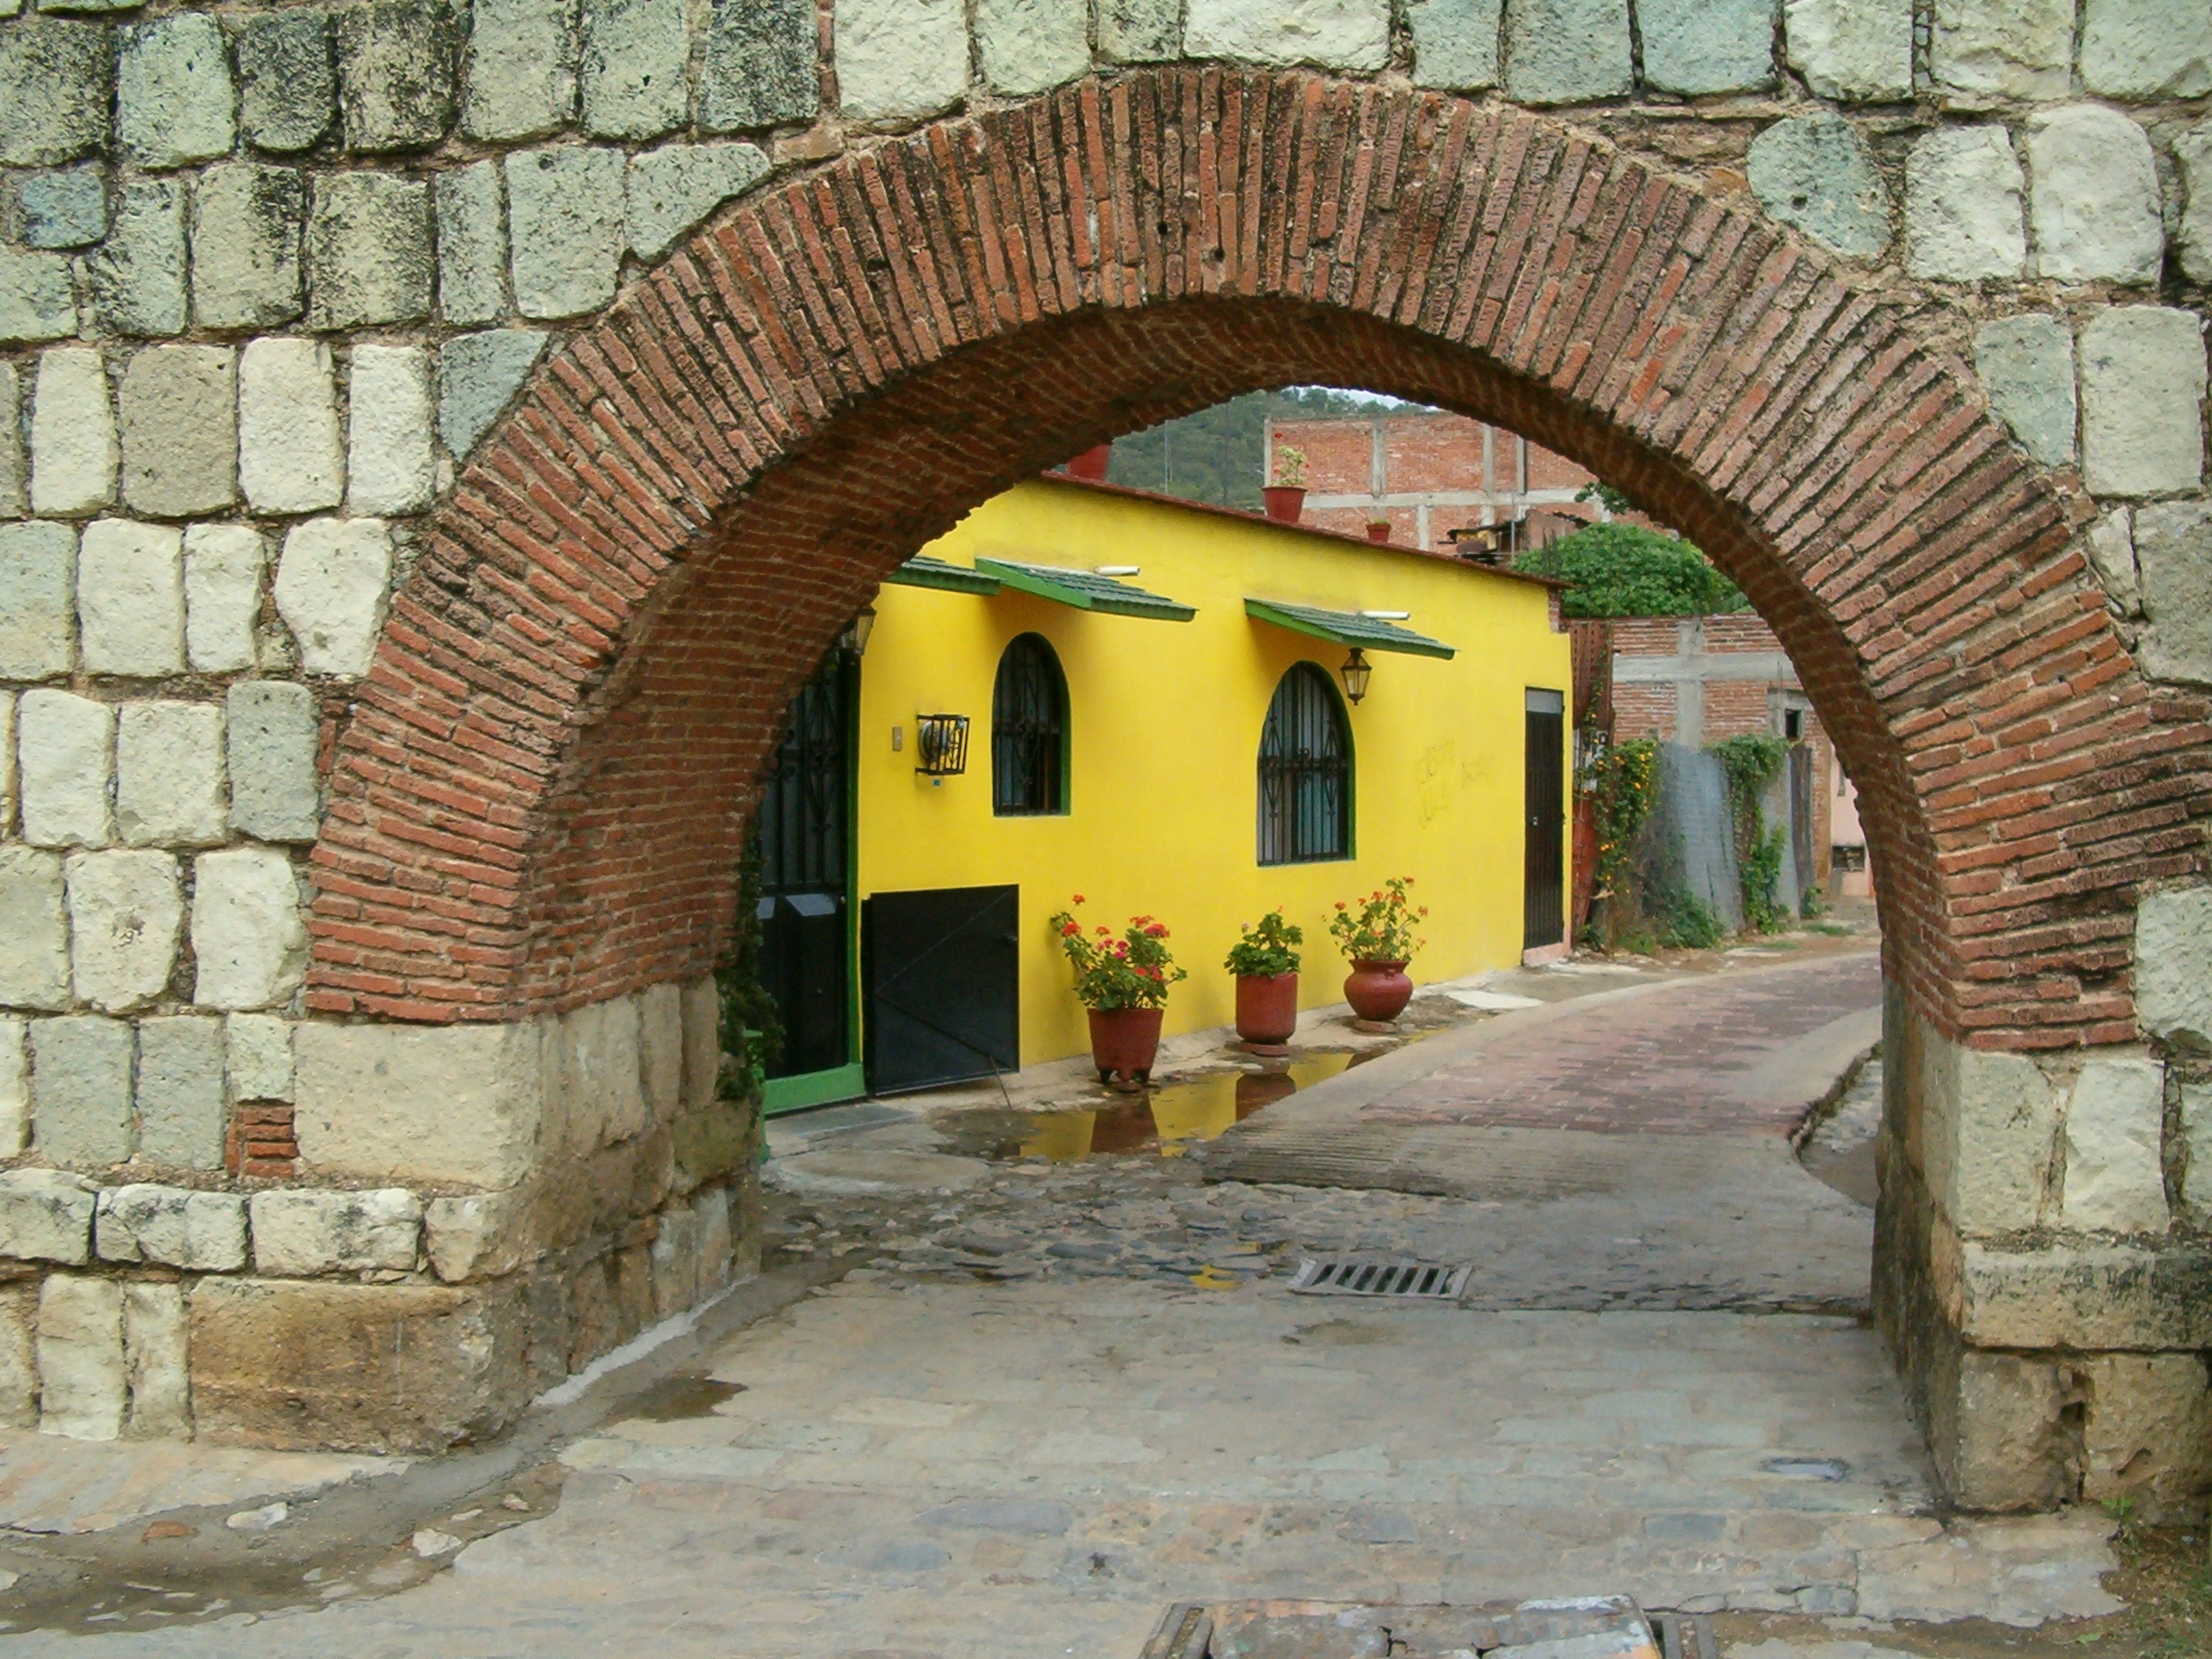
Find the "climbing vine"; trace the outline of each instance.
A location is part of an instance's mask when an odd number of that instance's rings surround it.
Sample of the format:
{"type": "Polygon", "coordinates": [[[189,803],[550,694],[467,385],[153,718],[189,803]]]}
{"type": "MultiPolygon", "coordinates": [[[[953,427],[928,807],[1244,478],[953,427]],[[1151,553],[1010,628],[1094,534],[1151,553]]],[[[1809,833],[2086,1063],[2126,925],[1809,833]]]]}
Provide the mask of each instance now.
{"type": "Polygon", "coordinates": [[[1625,891],[1630,855],[1635,842],[1653,810],[1657,795],[1659,745],[1656,739],[1642,738],[1613,744],[1603,750],[1584,767],[1581,785],[1592,801],[1598,844],[1595,872],[1594,898],[1612,898],[1625,891]]]}
{"type": "Polygon", "coordinates": [[[724,1049],[718,1094],[725,1099],[757,1098],[769,1067],[781,1052],[782,1030],[775,1003],[758,978],[762,933],[759,908],[763,852],[757,821],[747,839],[740,868],[734,945],[730,956],[715,972],[724,1049]]]}
{"type": "Polygon", "coordinates": [[[1772,736],[1747,734],[1723,740],[1709,749],[1723,763],[1735,841],[1741,890],[1747,929],[1762,933],[1778,933],[1789,924],[1790,915],[1776,896],[1787,832],[1781,825],[1767,830],[1760,799],[1765,788],[1780,775],[1788,756],[1785,741],[1772,736]]]}

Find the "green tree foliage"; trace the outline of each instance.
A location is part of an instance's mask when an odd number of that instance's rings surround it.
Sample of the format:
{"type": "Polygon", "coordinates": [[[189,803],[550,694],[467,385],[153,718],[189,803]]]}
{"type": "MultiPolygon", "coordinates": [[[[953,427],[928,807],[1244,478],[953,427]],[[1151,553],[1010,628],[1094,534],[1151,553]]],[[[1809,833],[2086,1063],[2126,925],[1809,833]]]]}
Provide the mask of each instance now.
{"type": "Polygon", "coordinates": [[[1739,611],[1748,607],[1745,596],[1689,542],[1637,526],[1611,523],[1593,525],[1517,557],[1516,569],[1570,581],[1576,586],[1563,596],[1562,610],[1569,617],[1602,618],[1648,616],[1692,616],[1739,611]]]}
{"type": "Polygon", "coordinates": [[[1294,387],[1249,394],[1115,441],[1108,477],[1111,482],[1206,504],[1260,511],[1265,476],[1264,434],[1266,420],[1372,416],[1387,407],[1367,397],[1323,387],[1294,387]]]}

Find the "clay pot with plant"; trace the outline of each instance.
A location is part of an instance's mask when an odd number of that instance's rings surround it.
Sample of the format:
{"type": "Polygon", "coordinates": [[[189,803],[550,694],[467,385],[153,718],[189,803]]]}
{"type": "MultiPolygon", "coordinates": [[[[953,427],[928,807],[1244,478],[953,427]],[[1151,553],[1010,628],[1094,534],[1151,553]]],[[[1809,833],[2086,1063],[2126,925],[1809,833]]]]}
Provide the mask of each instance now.
{"type": "Polygon", "coordinates": [[[1370,544],[1383,545],[1390,544],[1393,526],[1388,518],[1370,518],[1365,524],[1366,538],[1370,544]]]}
{"type": "MultiPolygon", "coordinates": [[[[1097,925],[1088,935],[1072,911],[1060,911],[1049,919],[1054,933],[1073,969],[1076,995],[1087,1009],[1094,1062],[1103,1085],[1132,1090],[1146,1086],[1156,1061],[1168,986],[1188,976],[1186,970],[1176,965],[1165,943],[1170,930],[1150,915],[1133,916],[1119,938],[1109,926],[1097,925]]],[[[1085,902],[1079,893],[1073,901],[1079,907],[1085,902]]]]}
{"type": "Polygon", "coordinates": [[[1224,966],[1236,978],[1236,1029],[1244,1048],[1256,1054],[1278,1055],[1288,1053],[1287,1044],[1296,1030],[1302,929],[1286,922],[1279,909],[1268,911],[1256,924],[1241,924],[1240,938],[1229,951],[1224,966]]]}
{"type": "Polygon", "coordinates": [[[1425,942],[1414,934],[1418,921],[1429,914],[1425,906],[1414,906],[1408,893],[1413,878],[1391,878],[1364,900],[1337,902],[1329,925],[1330,933],[1353,968],[1344,986],[1344,994],[1361,1029],[1385,1030],[1404,1011],[1414,988],[1405,969],[1425,942]]]}
{"type": "Polygon", "coordinates": [[[1304,477],[1306,458],[1303,450],[1283,445],[1276,449],[1273,482],[1261,489],[1267,518],[1279,522],[1294,524],[1299,521],[1306,493],[1304,477]]]}

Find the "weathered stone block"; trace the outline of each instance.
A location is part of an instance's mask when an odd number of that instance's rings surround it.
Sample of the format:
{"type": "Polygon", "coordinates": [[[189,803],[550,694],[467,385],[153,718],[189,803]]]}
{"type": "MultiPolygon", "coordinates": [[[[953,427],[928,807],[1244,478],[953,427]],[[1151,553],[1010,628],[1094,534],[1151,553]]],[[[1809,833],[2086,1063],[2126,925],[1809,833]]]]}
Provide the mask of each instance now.
{"type": "Polygon", "coordinates": [[[2072,336],[2062,319],[2037,313],[2027,313],[1984,324],[1975,336],[1975,364],[1989,397],[1992,411],[2004,420],[2032,458],[2045,465],[2062,465],[2074,459],[2076,409],[2072,336]]]}
{"type": "Polygon", "coordinates": [[[2181,1130],[2185,1153],[2185,1170],[2182,1193],[2183,1203],[2201,1225],[2212,1221],[2212,1083],[2185,1082],[2180,1088],[2181,1130]]]}
{"type": "Polygon", "coordinates": [[[557,147],[512,154],[503,161],[511,228],[514,289],[518,310],[529,318],[556,319],[580,315],[604,307],[615,295],[623,242],[625,156],[612,149],[557,147]]]}
{"type": "Polygon", "coordinates": [[[1514,0],[1506,8],[1504,84],[1515,100],[1536,105],[1565,104],[1620,95],[1631,90],[1632,76],[1627,0],[1514,0]]]}
{"type": "Polygon", "coordinates": [[[191,1306],[195,1419],[198,1438],[210,1443],[388,1453],[438,1451],[459,1440],[484,1437],[526,1405],[535,1381],[526,1360],[531,1323],[520,1287],[510,1281],[462,1288],[411,1285],[354,1285],[216,1278],[196,1285],[191,1306]],[[295,1358],[273,1383],[267,1357],[276,1350],[295,1358]]]}
{"type": "Polygon", "coordinates": [[[314,186],[307,240],[310,326],[322,331],[420,320],[428,314],[433,273],[428,184],[387,173],[358,172],[319,175],[314,186]]]}
{"type": "Polygon", "coordinates": [[[602,1257],[585,1263],[571,1277],[568,1291],[570,1339],[566,1366],[570,1372],[580,1370],[619,1343],[619,1319],[611,1278],[611,1264],[602,1257]]]}
{"type": "Polygon", "coordinates": [[[174,967],[185,908],[175,858],[167,853],[148,850],[112,850],[70,854],[64,874],[70,920],[73,990],[79,1000],[106,1012],[120,1012],[144,1006],[163,994],[174,967]]]}
{"type": "Polygon", "coordinates": [[[450,323],[473,324],[498,320],[506,312],[505,281],[508,259],[501,170],[496,161],[486,161],[439,173],[436,183],[440,313],[450,323]]]}
{"type": "Polygon", "coordinates": [[[2079,1363],[2075,1371],[2084,1395],[2082,1499],[2101,1504],[2127,1504],[2141,1522],[2193,1523],[2202,1514],[2203,1493],[2212,1486],[2212,1393],[2208,1393],[2205,1360],[2198,1353],[2094,1355],[2079,1363]]]}
{"type": "Polygon", "coordinates": [[[287,534],[274,585],[276,605],[300,645],[301,665],[309,672],[356,678],[368,672],[387,603],[392,561],[390,533],[381,520],[316,520],[297,526],[287,534]]]}
{"type": "Polygon", "coordinates": [[[23,449],[19,378],[13,362],[0,362],[0,520],[20,518],[27,511],[27,465],[23,449]]]}
{"type": "Polygon", "coordinates": [[[684,0],[581,0],[583,44],[580,79],[585,126],[594,136],[635,139],[659,137],[682,125],[688,112],[686,82],[690,42],[684,0]]]}
{"type": "Polygon", "coordinates": [[[1907,161],[1905,223],[1909,267],[1916,276],[1953,281],[2018,276],[2025,265],[2026,246],[2022,210],[2023,175],[2004,128],[1995,125],[1935,130],[1923,136],[1912,147],[1907,161]]]}
{"type": "Polygon", "coordinates": [[[77,568],[77,597],[83,665],[95,673],[152,678],[181,672],[185,664],[181,532],[174,526],[104,519],[87,526],[81,538],[77,568]]]}
{"type": "Polygon", "coordinates": [[[2145,1059],[2108,1059],[2086,1061],[2072,1091],[2066,1115],[2063,1224],[2069,1229],[2123,1232],[2165,1231],[2169,1224],[2160,1163],[2163,1115],[2163,1067],[2145,1059]]]}
{"type": "Polygon", "coordinates": [[[694,1194],[691,1207],[694,1217],[699,1269],[698,1300],[704,1301],[719,1291],[732,1277],[732,1233],[728,1188],[713,1185],[694,1194]]]}
{"type": "Polygon", "coordinates": [[[195,1272],[234,1272],[245,1266],[247,1239],[246,1200],[238,1194],[201,1191],[146,1183],[133,1183],[100,1192],[95,1224],[98,1256],[103,1261],[154,1263],[195,1272]]]}
{"type": "Polygon", "coordinates": [[[1255,5],[1246,0],[1191,0],[1185,24],[1186,51],[1193,57],[1226,57],[1276,64],[1313,64],[1336,69],[1373,70],[1381,68],[1388,56],[1388,8],[1371,0],[1264,0],[1255,5]]]}
{"type": "Polygon", "coordinates": [[[1979,1346],[2027,1350],[2202,1349],[2212,1346],[2212,1248],[2167,1239],[2151,1249],[2135,1243],[2007,1249],[1971,1242],[1963,1247],[1959,1271],[1958,1328],[1966,1340],[1979,1346]]]}
{"type": "Polygon", "coordinates": [[[233,161],[204,169],[194,191],[191,233],[193,315],[203,327],[228,328],[274,326],[297,318],[302,311],[301,243],[306,213],[306,191],[302,175],[294,169],[233,161]]]}
{"type": "Polygon", "coordinates": [[[235,683],[228,692],[229,769],[233,781],[229,820],[233,828],[264,842],[313,842],[319,825],[319,781],[316,767],[319,720],[313,692],[295,682],[253,680],[235,683]]]}
{"type": "Polygon", "coordinates": [[[239,376],[240,474],[247,500],[258,512],[305,513],[337,507],[343,495],[344,467],[337,410],[333,361],[328,346],[313,339],[277,336],[251,341],[243,351],[239,376]]]}
{"type": "Polygon", "coordinates": [[[65,1016],[32,1023],[33,1144],[53,1164],[65,1167],[95,1168],[119,1164],[130,1157],[132,1136],[131,1096],[135,1033],[129,1021],[89,1016],[65,1016]]]}
{"type": "Polygon", "coordinates": [[[1929,1033],[1923,1034],[1918,1136],[1925,1182],[1943,1212],[1960,1232],[1971,1237],[2029,1229],[2043,1222],[2045,1189],[2057,1147],[2058,1102],[2048,1078],[2025,1055],[1966,1048],[1929,1033]]]}
{"type": "Polygon", "coordinates": [[[67,337],[77,331],[77,311],[70,283],[68,262],[63,255],[0,248],[0,343],[41,341],[67,337]]]}
{"type": "Polygon", "coordinates": [[[574,120],[576,103],[575,0],[475,0],[464,65],[462,129],[472,137],[495,142],[543,137],[574,120]]]}
{"type": "Polygon", "coordinates": [[[296,1132],[304,1160],[319,1171],[333,1176],[440,1182],[494,1189],[513,1187],[534,1168],[542,1115],[538,1029],[535,1024],[489,1024],[421,1028],[309,1024],[295,1030],[296,1132]]]}
{"type": "Polygon", "coordinates": [[[294,1097],[294,1066],[289,1023],[276,1016],[234,1012],[225,1020],[230,1097],[239,1102],[290,1102],[294,1097]]]}
{"type": "MultiPolygon", "coordinates": [[[[850,120],[863,123],[906,121],[942,112],[963,97],[969,76],[968,42],[963,9],[956,0],[850,0],[835,11],[835,52],[842,112],[850,120]]],[[[1190,50],[1197,56],[1237,56],[1194,14],[1188,25],[1190,50]]],[[[1221,28],[1238,33],[1237,9],[1225,0],[1200,0],[1193,13],[1203,11],[1221,28]]]]}
{"type": "Polygon", "coordinates": [[[549,1022],[545,1039],[545,1104],[548,1149],[556,1156],[579,1156],[640,1133],[653,1121],[643,1091],[639,1007],[635,997],[623,996],[586,1006],[549,1022]]]}
{"type": "Polygon", "coordinates": [[[63,864],[59,854],[27,847],[0,845],[0,1006],[54,1011],[67,1008],[70,1000],[66,915],[63,864]]]}
{"type": "Polygon", "coordinates": [[[720,1009],[719,988],[711,975],[684,983],[681,990],[684,1041],[683,1099],[687,1107],[696,1109],[712,1105],[718,1097],[720,1054],[720,1009]]]}
{"type": "Polygon", "coordinates": [[[18,753],[23,837],[40,846],[105,846],[113,839],[108,798],[114,712],[109,705],[62,691],[42,689],[24,692],[18,703],[18,753]]]}
{"type": "Polygon", "coordinates": [[[141,1020],[137,1089],[137,1157],[159,1165],[204,1170],[221,1169],[223,1161],[225,1121],[225,1045],[222,1021],[210,1018],[179,1016],[141,1020]]]}
{"type": "Polygon", "coordinates": [[[2177,240],[2183,273],[2199,283],[2212,283],[2212,121],[2207,121],[2179,135],[2173,141],[2172,153],[2180,177],[2185,203],[2180,216],[2177,240]]]}
{"type": "Polygon", "coordinates": [[[2158,1039],[2212,1049],[2212,888],[2191,887],[2148,893],[2138,902],[2135,975],[2137,1017],[2144,1030],[2158,1039]]]}
{"type": "Polygon", "coordinates": [[[723,203],[744,192],[771,171],[768,157],[751,143],[725,143],[695,145],[673,143],[635,156],[629,161],[626,196],[626,226],[630,248],[641,258],[655,260],[723,203]]]}
{"type": "Polygon", "coordinates": [[[178,167],[228,155],[236,137],[228,49],[217,19],[204,13],[184,12],[124,30],[117,71],[117,132],[123,149],[142,166],[160,168],[178,167]]]}
{"type": "Polygon", "coordinates": [[[1817,94],[1844,101],[1858,102],[1902,100],[1912,95],[1912,0],[1784,0],[1787,60],[1817,94]]]}
{"type": "Polygon", "coordinates": [[[255,1271],[266,1277],[310,1277],[333,1272],[410,1272],[415,1267],[422,1212],[421,1201],[404,1188],[344,1192],[308,1189],[265,1191],[254,1195],[249,1203],[255,1271]]]}
{"type": "Polygon", "coordinates": [[[1098,0],[1097,9],[1097,45],[1100,54],[1109,61],[1121,63],[1164,62],[1181,56],[1182,13],[1180,0],[1098,0]]]}
{"type": "Polygon", "coordinates": [[[70,249],[90,246],[104,238],[107,227],[106,186],[101,169],[95,167],[22,175],[17,185],[26,246],[40,249],[70,249]]]}
{"type": "Polygon", "coordinates": [[[124,1285],[124,1330],[129,1433],[136,1438],[188,1438],[191,1433],[187,1324],[183,1285],[173,1282],[133,1282],[124,1285]]]}
{"type": "Polygon", "coordinates": [[[671,1121],[683,1107],[684,1057],[683,988],[673,981],[648,987],[638,994],[639,1048],[643,1098],[648,1113],[657,1121],[671,1121]]]}
{"type": "Polygon", "coordinates": [[[422,347],[356,344],[351,352],[349,396],[348,510],[356,516],[419,512],[429,507],[435,486],[429,353],[422,347]]]}
{"type": "Polygon", "coordinates": [[[532,1254],[525,1218],[528,1206],[520,1188],[496,1193],[446,1196],[430,1199],[424,1210],[424,1249],[439,1279],[453,1283],[513,1273],[532,1254]]]}
{"type": "Polygon", "coordinates": [[[113,503],[120,455],[106,375],[99,350],[65,346],[41,353],[33,398],[31,510],[43,515],[86,513],[113,503]]]}
{"type": "Polygon", "coordinates": [[[107,143],[113,70],[112,46],[109,31],[100,25],[40,16],[21,19],[0,33],[0,167],[49,166],[99,152],[107,143]]]}
{"type": "Polygon", "coordinates": [[[441,349],[439,366],[439,426],[445,446],[456,458],[465,458],[522,386],[544,351],[548,336],[540,331],[521,330],[496,330],[449,338],[441,349]]]}
{"type": "Polygon", "coordinates": [[[699,1277],[696,1218],[687,1206],[665,1211],[659,1219],[659,1229],[650,1250],[653,1316],[658,1321],[671,1318],[693,1305],[698,1296],[699,1277]]]}
{"type": "Polygon", "coordinates": [[[123,704],[117,720],[117,822],[120,840],[131,846],[218,844],[226,835],[223,713],[215,705],[175,702],[148,702],[123,704]]]}
{"type": "Polygon", "coordinates": [[[2149,143],[2142,126],[2117,112],[2098,106],[2081,105],[2039,113],[2030,120],[2027,146],[2037,270],[2039,275],[2069,281],[2106,280],[2139,283],[2155,282],[2165,251],[2158,183],[2149,143]]]}
{"type": "Polygon", "coordinates": [[[1941,88],[1983,99],[2051,100],[2065,97],[2069,90],[2075,19],[2074,0],[1935,0],[1929,55],[1930,74],[1941,88]]]}
{"type": "Polygon", "coordinates": [[[14,1428],[35,1427],[38,1418],[38,1384],[35,1347],[37,1286],[28,1282],[0,1285],[0,1425],[14,1428]]]}
{"type": "MultiPolygon", "coordinates": [[[[29,1059],[27,1043],[27,1022],[20,1015],[0,1015],[0,1158],[12,1158],[21,1154],[28,1144],[31,1116],[29,1059]]],[[[6,926],[5,899],[0,896],[0,927],[6,926]]]]}
{"type": "Polygon", "coordinates": [[[70,525],[35,521],[0,525],[0,676],[13,680],[34,680],[67,673],[73,659],[75,577],[77,532],[70,525]]]}
{"type": "Polygon", "coordinates": [[[310,149],[324,137],[336,113],[336,80],[331,61],[329,18],[312,7],[294,7],[245,19],[236,40],[240,125],[248,142],[265,152],[291,154],[310,149]]]}
{"type": "Polygon", "coordinates": [[[2141,592],[2132,538],[2130,508],[2123,505],[2106,513],[2092,525],[2084,539],[2087,555],[2100,580],[2120,615],[2132,617],[2142,615],[2141,592]]]}
{"type": "MultiPolygon", "coordinates": [[[[711,14],[699,88],[699,124],[704,131],[718,132],[756,129],[812,119],[820,109],[816,15],[808,0],[715,0],[711,14]]],[[[1076,39],[1088,61],[1085,6],[1074,5],[1076,39]]]]}
{"type": "Polygon", "coordinates": [[[133,356],[121,380],[118,402],[121,430],[124,499],[135,510],[167,516],[185,516],[215,510],[234,503],[238,495],[238,388],[235,356],[228,346],[172,345],[145,349],[133,356]]]}
{"type": "Polygon", "coordinates": [[[1951,1431],[1929,1435],[1940,1480],[1947,1496],[1964,1509],[2001,1512],[2045,1509],[2063,1499],[2068,1482],[2063,1418],[2066,1400],[2065,1382],[2055,1364],[2039,1358],[1967,1349],[1959,1354],[1955,1398],[1944,1402],[1942,1427],[1951,1431]]]}
{"type": "Polygon", "coordinates": [[[265,550],[261,536],[249,526],[224,524],[188,526],[183,535],[186,611],[186,652],[189,665],[197,672],[221,673],[250,669],[255,663],[254,629],[260,613],[265,550]]]}
{"type": "Polygon", "coordinates": [[[1642,42],[1644,80],[1653,88],[1688,96],[1763,88],[1774,83],[1775,0],[1641,0],[1636,9],[1642,42]]]}
{"type": "Polygon", "coordinates": [[[15,1169],[0,1172],[0,1256],[80,1265],[90,1261],[92,1231],[98,1188],[82,1177],[49,1169],[15,1169]]]}
{"type": "Polygon", "coordinates": [[[2193,313],[2178,309],[2142,305],[2098,311],[2082,327],[2079,340],[2084,479],[2090,491],[2103,496],[2136,496],[2197,489],[2203,476],[2202,402],[2206,392],[2207,366],[2202,323],[2193,313]]]}
{"type": "Polygon", "coordinates": [[[83,261],[95,313],[104,326],[117,333],[152,337],[173,336],[184,331],[186,315],[185,189],[176,179],[137,179],[120,185],[112,228],[106,241],[83,261]]]}
{"type": "Polygon", "coordinates": [[[2124,99],[2189,99],[2212,93],[2212,14],[2198,7],[2170,5],[2166,0],[2085,0],[2081,15],[2079,65],[2084,88],[2093,94],[2124,99]]]}
{"type": "Polygon", "coordinates": [[[1088,0],[977,0],[975,29],[978,55],[985,79],[994,90],[1012,95],[1030,95],[1056,87],[1085,73],[1090,62],[1088,0]]]}
{"type": "Polygon", "coordinates": [[[300,913],[301,896],[290,860],[284,854],[270,849],[250,848],[201,854],[194,860],[195,888],[191,933],[198,969],[194,1000],[201,1006],[239,1010],[265,1008],[285,1003],[299,988],[303,977],[307,940],[300,913]]]}
{"type": "Polygon", "coordinates": [[[460,27],[447,0],[364,0],[338,13],[337,35],[340,101],[346,146],[355,151],[380,153],[426,148],[439,143],[453,123],[454,70],[460,27]]]}
{"type": "Polygon", "coordinates": [[[1850,122],[1826,112],[1773,123],[1753,141],[1747,157],[1747,174],[1753,191],[1771,216],[1801,229],[1838,252],[1857,258],[1875,258],[1886,249],[1891,238],[1890,204],[1869,146],[1850,122]]]}
{"type": "Polygon", "coordinates": [[[2212,685],[2212,507],[2200,500],[2147,503],[2135,511],[2134,559],[2141,573],[2141,606],[2151,623],[2140,640],[2140,658],[2144,672],[2154,678],[2212,685]]]}
{"type": "MultiPolygon", "coordinates": [[[[1408,0],[1405,13],[1413,48],[1413,79],[1416,85],[1452,90],[1477,90],[1497,84],[1499,74],[1503,0],[1408,0]]],[[[1176,55],[1172,45],[1164,56],[1176,55]]]]}
{"type": "Polygon", "coordinates": [[[617,1344],[629,1341],[649,1327],[653,1318],[653,1290],[649,1247],[640,1245],[616,1252],[611,1260],[611,1273],[615,1299],[617,1344]]]}
{"type": "Polygon", "coordinates": [[[120,1437],[127,1395],[123,1341],[122,1286],[119,1281],[58,1273],[47,1275],[40,1287],[37,1350],[41,1385],[40,1431],[87,1440],[111,1440],[120,1437]]]}

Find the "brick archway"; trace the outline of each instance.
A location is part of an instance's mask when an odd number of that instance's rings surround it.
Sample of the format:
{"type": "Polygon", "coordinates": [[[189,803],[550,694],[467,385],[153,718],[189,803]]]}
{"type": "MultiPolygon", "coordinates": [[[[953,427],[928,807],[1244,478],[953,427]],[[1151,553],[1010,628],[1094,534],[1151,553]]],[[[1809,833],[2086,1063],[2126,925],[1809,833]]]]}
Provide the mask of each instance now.
{"type": "Polygon", "coordinates": [[[1887,886],[1888,973],[1935,1027],[1982,1047],[2046,1048],[2133,1036],[2128,968],[2136,883],[2197,868],[2203,734],[2160,705],[2110,626],[2058,497],[1903,314],[1751,212],[1717,204],[1556,120],[1498,106],[1286,76],[1173,68],[1097,82],[853,152],[749,203],[694,239],[541,371],[439,513],[339,743],[316,873],[310,1000],[320,1011],[429,1021],[508,1019],[702,971],[722,940],[747,791],[792,688],[886,569],[991,492],[1103,438],[1270,383],[1330,380],[1416,398],[1510,426],[1617,479],[1706,547],[1781,633],[1863,791],[1887,886]]]}

